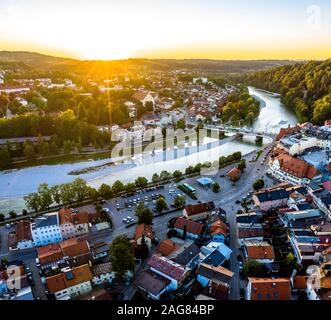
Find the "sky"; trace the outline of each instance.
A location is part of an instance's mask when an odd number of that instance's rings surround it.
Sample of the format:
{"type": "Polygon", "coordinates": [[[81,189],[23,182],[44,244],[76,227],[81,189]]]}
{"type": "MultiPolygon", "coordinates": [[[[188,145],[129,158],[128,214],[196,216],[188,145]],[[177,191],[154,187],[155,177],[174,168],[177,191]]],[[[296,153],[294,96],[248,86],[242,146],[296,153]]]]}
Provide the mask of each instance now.
{"type": "Polygon", "coordinates": [[[323,59],[331,58],[331,0],[325,0],[189,0],[22,0],[0,0],[0,50],[9,50],[32,51],[59,56],[83,59],[167,58],[186,59],[192,58],[213,59],[323,59]]]}

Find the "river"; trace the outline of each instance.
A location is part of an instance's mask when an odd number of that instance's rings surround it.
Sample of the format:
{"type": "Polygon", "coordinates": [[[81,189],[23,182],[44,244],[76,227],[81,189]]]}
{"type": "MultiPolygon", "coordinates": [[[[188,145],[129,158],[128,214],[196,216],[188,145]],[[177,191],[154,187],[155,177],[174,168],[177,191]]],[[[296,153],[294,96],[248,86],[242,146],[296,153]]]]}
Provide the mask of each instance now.
{"type": "MultiPolygon", "coordinates": [[[[226,156],[240,150],[243,155],[251,153],[260,147],[256,145],[254,137],[248,136],[244,136],[243,141],[234,141],[230,138],[218,141],[214,140],[210,138],[206,138],[201,146],[197,147],[195,142],[184,148],[176,150],[155,150],[155,154],[147,153],[137,156],[133,159],[124,159],[119,163],[115,165],[102,167],[98,170],[76,175],[70,175],[69,172],[80,170],[94,166],[100,166],[109,163],[112,159],[107,159],[92,161],[86,161],[68,164],[47,165],[25,168],[18,170],[6,171],[0,172],[0,212],[8,213],[8,211],[13,210],[20,213],[24,206],[23,195],[36,191],[40,183],[47,182],[50,186],[72,181],[78,177],[85,179],[90,185],[97,188],[103,183],[112,184],[115,180],[120,180],[125,183],[132,182],[139,176],[143,176],[150,180],[154,173],[160,173],[164,170],[171,172],[178,170],[184,171],[186,167],[200,163],[217,160],[221,156],[226,156]]],[[[250,87],[250,94],[258,98],[263,101],[260,116],[253,125],[254,131],[263,132],[277,133],[281,127],[285,127],[296,124],[296,116],[284,106],[277,95],[250,87]]],[[[264,145],[269,141],[263,141],[264,145]]]]}

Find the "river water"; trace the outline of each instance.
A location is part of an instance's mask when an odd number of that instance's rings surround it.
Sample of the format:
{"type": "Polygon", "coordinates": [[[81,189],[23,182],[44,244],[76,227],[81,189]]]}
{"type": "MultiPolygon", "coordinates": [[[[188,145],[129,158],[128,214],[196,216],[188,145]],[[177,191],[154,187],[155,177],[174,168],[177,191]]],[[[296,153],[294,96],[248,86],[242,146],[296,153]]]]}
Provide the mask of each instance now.
{"type": "MultiPolygon", "coordinates": [[[[7,213],[12,209],[19,213],[24,207],[23,195],[36,191],[40,183],[47,182],[50,186],[72,181],[78,177],[85,179],[90,185],[97,188],[103,183],[112,184],[115,180],[120,180],[125,183],[132,182],[139,176],[143,176],[150,180],[154,173],[160,173],[164,170],[171,172],[178,170],[184,171],[188,166],[215,160],[222,156],[226,156],[240,150],[243,155],[248,154],[258,149],[260,146],[256,145],[254,136],[244,136],[243,141],[234,141],[230,138],[219,141],[214,140],[210,138],[205,138],[202,144],[198,147],[194,142],[185,148],[173,150],[155,150],[155,154],[147,153],[134,157],[134,159],[125,159],[116,165],[103,167],[98,170],[77,175],[70,175],[69,172],[80,170],[94,166],[99,166],[109,163],[112,159],[107,159],[92,161],[85,161],[71,164],[45,165],[17,170],[0,172],[0,212],[7,213]]],[[[294,114],[287,109],[280,101],[279,96],[268,92],[249,87],[250,94],[264,101],[260,116],[256,121],[253,126],[254,131],[263,132],[277,133],[281,127],[285,127],[296,124],[296,118],[294,114]]],[[[268,140],[262,143],[267,144],[268,140]]]]}

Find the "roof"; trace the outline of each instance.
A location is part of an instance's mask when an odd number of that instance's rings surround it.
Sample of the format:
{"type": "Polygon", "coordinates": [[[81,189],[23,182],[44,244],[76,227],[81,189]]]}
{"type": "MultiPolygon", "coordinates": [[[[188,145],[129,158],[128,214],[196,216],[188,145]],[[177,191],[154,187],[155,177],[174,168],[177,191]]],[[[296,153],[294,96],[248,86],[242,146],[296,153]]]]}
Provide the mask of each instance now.
{"type": "Polygon", "coordinates": [[[159,272],[164,274],[171,278],[176,279],[174,280],[181,281],[186,273],[186,269],[181,265],[165,257],[163,257],[155,254],[149,259],[148,264],[151,268],[153,268],[159,272]]]}
{"type": "Polygon", "coordinates": [[[180,247],[181,246],[169,239],[167,239],[161,242],[156,250],[156,253],[158,253],[164,256],[168,256],[173,252],[179,249],[180,247]]]}
{"type": "Polygon", "coordinates": [[[240,176],[242,172],[241,171],[238,167],[232,169],[225,175],[231,178],[236,178],[240,176]]]}
{"type": "Polygon", "coordinates": [[[183,230],[186,225],[186,229],[187,233],[192,233],[190,234],[198,235],[202,234],[203,228],[203,224],[180,217],[176,219],[174,226],[176,229],[180,229],[183,230]]]}
{"type": "Polygon", "coordinates": [[[226,258],[222,253],[217,250],[215,250],[207,256],[203,261],[203,263],[216,267],[217,267],[224,263],[226,259],[226,258]]]}
{"type": "Polygon", "coordinates": [[[93,267],[93,274],[94,276],[98,276],[104,274],[111,273],[112,271],[112,267],[110,262],[105,262],[107,263],[98,264],[93,267]]]}
{"type": "Polygon", "coordinates": [[[35,218],[35,222],[31,224],[32,228],[33,229],[42,228],[51,226],[58,225],[58,213],[54,212],[56,213],[51,213],[43,215],[43,216],[36,219],[35,218]]]}
{"type": "Polygon", "coordinates": [[[197,272],[200,275],[212,280],[220,281],[224,283],[229,283],[232,278],[234,274],[233,272],[221,266],[214,267],[214,266],[208,264],[202,263],[201,263],[197,272]]]}
{"type": "Polygon", "coordinates": [[[103,289],[98,289],[94,291],[91,292],[85,296],[81,297],[80,300],[112,300],[111,296],[110,295],[106,290],[102,288],[103,289]]]}
{"type": "Polygon", "coordinates": [[[251,290],[251,300],[291,300],[291,288],[290,279],[286,278],[280,278],[276,279],[268,278],[248,278],[249,284],[250,282],[252,287],[251,290]]]}
{"type": "Polygon", "coordinates": [[[46,278],[46,283],[48,287],[50,293],[55,293],[76,285],[89,281],[93,278],[91,271],[88,265],[86,264],[75,268],[68,272],[62,272],[59,274],[46,278]]]}
{"type": "Polygon", "coordinates": [[[289,196],[289,192],[283,189],[278,189],[270,191],[265,191],[257,193],[255,195],[258,199],[260,203],[271,201],[274,201],[282,199],[287,199],[289,196]]]}
{"type": "Polygon", "coordinates": [[[305,178],[312,179],[320,174],[320,171],[316,168],[310,165],[304,161],[290,156],[285,154],[282,154],[275,158],[275,162],[277,160],[280,164],[280,166],[281,170],[299,178],[305,178]]]}
{"type": "Polygon", "coordinates": [[[72,211],[70,209],[66,208],[63,208],[59,210],[58,214],[59,220],[59,224],[61,225],[69,223],[71,223],[71,217],[72,211]]]}
{"type": "Polygon", "coordinates": [[[73,213],[71,216],[72,220],[72,222],[74,225],[85,224],[89,223],[89,213],[87,212],[81,212],[77,213],[73,213]]]}
{"type": "Polygon", "coordinates": [[[150,92],[137,91],[139,92],[134,93],[132,97],[134,99],[141,101],[145,99],[149,93],[150,92]]]}
{"type": "Polygon", "coordinates": [[[200,252],[200,248],[194,243],[192,243],[192,244],[185,248],[186,247],[182,248],[185,249],[181,252],[173,259],[172,260],[181,265],[185,266],[190,262],[196,257],[198,256],[200,252]]]}
{"type": "Polygon", "coordinates": [[[16,241],[19,242],[27,240],[32,240],[31,227],[31,225],[29,221],[21,221],[16,224],[16,241]]]}
{"type": "Polygon", "coordinates": [[[262,237],[263,237],[263,228],[261,224],[238,224],[238,235],[239,239],[262,237]]]}
{"type": "Polygon", "coordinates": [[[214,202],[207,202],[209,203],[204,203],[192,205],[192,204],[185,206],[185,208],[184,209],[188,216],[192,216],[207,212],[214,210],[215,208],[214,202]]]}
{"type": "Polygon", "coordinates": [[[225,237],[226,237],[228,233],[227,226],[223,221],[219,220],[218,220],[213,223],[212,223],[210,227],[211,235],[213,236],[220,233],[225,237]]]}
{"type": "Polygon", "coordinates": [[[331,192],[331,180],[329,180],[323,183],[323,188],[328,191],[331,192]]]}
{"type": "Polygon", "coordinates": [[[298,131],[299,131],[300,127],[298,126],[291,128],[281,128],[279,133],[276,138],[277,141],[281,140],[281,139],[287,135],[292,134],[298,131]]]}
{"type": "Polygon", "coordinates": [[[39,259],[41,264],[44,264],[63,259],[63,257],[67,256],[71,257],[75,257],[86,254],[90,252],[89,246],[87,241],[78,241],[76,237],[71,239],[67,240],[60,243],[55,243],[43,246],[37,248],[38,254],[39,259]]]}
{"type": "Polygon", "coordinates": [[[202,294],[205,296],[218,300],[228,300],[229,296],[229,287],[221,283],[216,283],[218,282],[211,281],[204,290],[202,294]]]}
{"type": "Polygon", "coordinates": [[[142,237],[143,235],[148,238],[150,239],[154,239],[154,234],[153,230],[151,226],[146,224],[141,224],[136,227],[136,228],[134,237],[136,241],[142,237]]]}
{"type": "Polygon", "coordinates": [[[307,285],[307,282],[308,276],[298,276],[298,275],[293,278],[293,287],[294,289],[298,289],[301,290],[306,289],[307,285]]]}
{"type": "Polygon", "coordinates": [[[202,178],[197,179],[197,181],[200,185],[207,186],[211,185],[214,181],[211,179],[206,177],[202,177],[202,178]]]}
{"type": "Polygon", "coordinates": [[[135,286],[146,292],[147,292],[155,296],[159,295],[166,287],[170,285],[171,281],[149,270],[145,270],[143,271],[138,273],[134,281],[135,286]]]}
{"type": "Polygon", "coordinates": [[[143,116],[143,120],[146,121],[156,121],[160,119],[152,112],[153,113],[147,113],[144,115],[143,116]]]}
{"type": "Polygon", "coordinates": [[[74,213],[69,209],[65,208],[61,208],[58,213],[59,219],[59,224],[61,225],[71,223],[75,225],[81,224],[85,224],[89,222],[89,216],[88,212],[84,212],[74,213]]]}
{"type": "Polygon", "coordinates": [[[247,240],[249,241],[244,241],[244,244],[246,248],[248,257],[250,259],[256,260],[261,259],[267,259],[271,260],[276,258],[275,257],[273,246],[264,241],[257,241],[247,240]]]}

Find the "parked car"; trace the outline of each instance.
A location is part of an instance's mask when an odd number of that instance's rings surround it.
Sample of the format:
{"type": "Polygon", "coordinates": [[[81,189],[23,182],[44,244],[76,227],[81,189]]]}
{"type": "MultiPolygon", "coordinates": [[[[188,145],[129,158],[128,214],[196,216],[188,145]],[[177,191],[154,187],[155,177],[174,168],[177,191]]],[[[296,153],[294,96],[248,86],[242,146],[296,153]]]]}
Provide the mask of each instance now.
{"type": "Polygon", "coordinates": [[[103,208],[102,211],[106,213],[110,212],[109,211],[109,209],[107,208],[103,208]]]}

